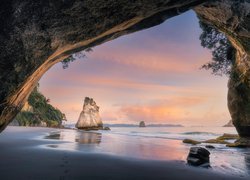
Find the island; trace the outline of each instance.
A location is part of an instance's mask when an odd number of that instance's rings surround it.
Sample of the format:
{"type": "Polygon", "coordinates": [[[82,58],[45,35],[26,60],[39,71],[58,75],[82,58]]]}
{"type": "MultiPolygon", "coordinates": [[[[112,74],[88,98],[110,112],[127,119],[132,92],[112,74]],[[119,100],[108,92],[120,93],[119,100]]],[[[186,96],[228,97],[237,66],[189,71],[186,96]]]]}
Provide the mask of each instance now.
{"type": "Polygon", "coordinates": [[[145,122],[144,121],[140,121],[139,126],[140,127],[146,127],[145,122]]]}

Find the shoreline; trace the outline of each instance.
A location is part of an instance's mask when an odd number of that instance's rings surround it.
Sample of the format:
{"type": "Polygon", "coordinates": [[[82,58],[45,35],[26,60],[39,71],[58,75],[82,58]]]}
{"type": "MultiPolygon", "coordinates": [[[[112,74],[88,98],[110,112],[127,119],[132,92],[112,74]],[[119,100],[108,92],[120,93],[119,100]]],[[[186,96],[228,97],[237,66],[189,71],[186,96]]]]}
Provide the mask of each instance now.
{"type": "MultiPolygon", "coordinates": [[[[124,152],[124,144],[128,147],[128,151],[134,151],[130,153],[137,154],[137,146],[132,149],[137,139],[132,140],[118,137],[116,140],[114,135],[107,135],[97,132],[84,132],[71,137],[76,141],[72,143],[67,134],[62,134],[62,139],[41,139],[52,132],[55,133],[63,129],[52,128],[24,127],[10,127],[0,134],[0,146],[1,150],[0,157],[1,158],[0,165],[1,178],[5,180],[20,179],[32,179],[36,180],[58,179],[89,179],[93,180],[98,179],[108,179],[110,180],[117,179],[187,179],[187,177],[191,179],[199,179],[202,177],[204,180],[213,178],[220,179],[247,179],[250,177],[243,177],[227,175],[219,173],[212,169],[205,169],[188,166],[182,160],[167,159],[175,154],[177,156],[179,156],[178,152],[171,152],[173,149],[163,149],[158,152],[156,148],[151,151],[146,150],[149,145],[147,140],[142,141],[138,146],[139,150],[138,154],[142,154],[149,155],[164,152],[167,158],[163,160],[136,158],[124,152]],[[109,153],[107,148],[114,149],[120,149],[115,153],[109,153]],[[66,150],[60,147],[66,146],[66,150]],[[75,147],[75,151],[71,148],[71,147],[75,147]],[[104,150],[108,152],[101,152],[104,150]],[[126,154],[125,157],[122,153],[126,154]],[[48,145],[52,145],[50,148],[48,145]]],[[[172,147],[178,149],[178,141],[173,141],[177,147],[172,147]]],[[[172,143],[172,140],[167,141],[172,143]]],[[[54,138],[58,138],[56,135],[54,138]]],[[[156,143],[162,143],[161,141],[156,143]]]]}

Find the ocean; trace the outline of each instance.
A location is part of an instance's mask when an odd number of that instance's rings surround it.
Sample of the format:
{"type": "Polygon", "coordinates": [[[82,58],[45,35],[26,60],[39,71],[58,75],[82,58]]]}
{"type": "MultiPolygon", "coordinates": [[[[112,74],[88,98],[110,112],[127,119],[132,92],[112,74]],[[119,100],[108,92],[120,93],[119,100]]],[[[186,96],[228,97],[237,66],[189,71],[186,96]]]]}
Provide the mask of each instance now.
{"type": "MultiPolygon", "coordinates": [[[[235,128],[231,127],[147,127],[143,128],[135,127],[111,127],[111,131],[93,131],[71,130],[65,129],[53,131],[51,134],[47,135],[45,139],[60,140],[65,143],[60,143],[55,147],[51,147],[47,144],[45,148],[52,148],[77,151],[83,153],[101,153],[132,158],[167,161],[179,161],[185,164],[189,150],[192,145],[182,143],[182,140],[187,138],[197,140],[204,140],[216,138],[224,133],[237,134],[235,128]]],[[[216,148],[207,150],[211,151],[210,158],[211,169],[222,173],[236,175],[240,177],[250,176],[250,148],[241,149],[243,148],[229,148],[222,144],[211,144],[216,148]]],[[[198,146],[205,147],[206,143],[197,145],[198,146]]]]}
{"type": "Polygon", "coordinates": [[[133,136],[148,137],[155,138],[170,139],[181,140],[189,138],[196,140],[204,140],[216,138],[219,136],[223,135],[223,133],[237,134],[237,133],[234,127],[199,127],[195,126],[197,127],[147,127],[143,128],[137,127],[121,127],[123,128],[117,127],[112,127],[112,129],[111,133],[123,135],[133,136]]]}

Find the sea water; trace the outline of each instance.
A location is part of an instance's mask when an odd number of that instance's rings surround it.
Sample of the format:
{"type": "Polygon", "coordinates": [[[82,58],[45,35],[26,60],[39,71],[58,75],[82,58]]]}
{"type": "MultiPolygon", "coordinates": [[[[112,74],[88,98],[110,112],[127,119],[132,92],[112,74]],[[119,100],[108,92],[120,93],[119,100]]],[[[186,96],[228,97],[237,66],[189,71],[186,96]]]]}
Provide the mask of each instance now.
{"type": "MultiPolygon", "coordinates": [[[[151,141],[153,145],[155,141],[160,141],[156,139],[167,140],[176,140],[191,139],[201,141],[210,139],[214,139],[226,133],[233,134],[237,134],[235,127],[151,127],[141,128],[137,127],[121,128],[113,128],[111,133],[133,137],[139,137],[141,138],[150,139],[149,144],[151,141]]],[[[234,175],[245,176],[250,176],[250,148],[243,149],[241,148],[230,148],[223,144],[210,144],[216,148],[212,149],[208,149],[210,152],[210,160],[212,168],[216,171],[219,171],[223,173],[229,173],[234,175]]],[[[178,148],[183,149],[187,154],[189,149],[192,145],[182,143],[182,141],[177,141],[181,143],[181,144],[176,143],[172,145],[177,147],[173,150],[178,152],[178,148]]],[[[182,156],[176,156],[176,159],[186,160],[186,154],[182,156]]],[[[200,144],[198,146],[204,147],[209,144],[200,144]]],[[[164,147],[166,152],[168,147],[167,147],[164,147]]],[[[164,143],[164,140],[159,142],[164,143]]]]}
{"type": "Polygon", "coordinates": [[[169,139],[181,140],[189,138],[196,140],[204,140],[216,138],[219,136],[223,135],[223,133],[237,134],[237,133],[234,127],[199,127],[195,126],[197,127],[148,127],[144,128],[136,127],[121,127],[123,128],[117,127],[113,127],[112,129],[112,133],[133,136],[147,137],[169,139]]]}
{"type": "MultiPolygon", "coordinates": [[[[84,153],[106,153],[119,156],[123,156],[129,158],[134,158],[156,160],[179,161],[185,163],[189,150],[192,145],[182,143],[182,140],[187,138],[197,140],[204,140],[216,138],[224,133],[237,134],[235,128],[231,127],[147,127],[143,128],[135,127],[111,127],[111,131],[93,131],[89,132],[78,130],[57,130],[44,139],[58,139],[66,142],[57,145],[57,148],[75,150],[84,153]]],[[[226,174],[230,174],[239,176],[250,176],[250,148],[230,148],[223,144],[212,144],[216,148],[212,149],[208,149],[210,152],[210,161],[212,170],[221,172],[226,174]]],[[[198,146],[204,147],[208,144],[200,144],[198,146]]],[[[49,148],[55,148],[50,145],[49,148]]]]}

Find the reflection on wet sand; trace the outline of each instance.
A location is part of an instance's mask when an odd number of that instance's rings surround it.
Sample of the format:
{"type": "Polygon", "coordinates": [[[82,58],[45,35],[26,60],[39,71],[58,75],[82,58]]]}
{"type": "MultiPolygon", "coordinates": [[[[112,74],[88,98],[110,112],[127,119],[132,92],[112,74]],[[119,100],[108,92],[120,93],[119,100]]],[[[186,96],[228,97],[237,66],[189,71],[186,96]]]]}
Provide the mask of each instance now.
{"type": "Polygon", "coordinates": [[[75,131],[59,131],[57,132],[52,132],[48,135],[44,137],[44,139],[59,140],[65,141],[76,142],[80,144],[100,144],[101,142],[102,134],[100,133],[93,132],[75,131]]]}
{"type": "Polygon", "coordinates": [[[96,146],[100,144],[102,139],[102,135],[101,133],[93,132],[87,132],[79,130],[61,130],[59,131],[55,131],[44,137],[44,139],[50,140],[50,144],[47,144],[43,147],[52,149],[68,150],[72,151],[71,150],[75,151],[75,150],[83,152],[93,152],[96,150],[96,146]],[[51,144],[51,141],[54,143],[55,144],[51,144]]]}
{"type": "MultiPolygon", "coordinates": [[[[130,136],[115,134],[108,132],[89,132],[78,130],[61,130],[59,131],[55,131],[44,137],[46,139],[50,139],[51,141],[43,147],[53,149],[62,150],[77,151],[83,153],[102,153],[121,156],[128,157],[143,159],[166,160],[179,160],[185,162],[190,146],[184,144],[179,140],[172,140],[160,138],[150,138],[130,136]]],[[[210,157],[211,165],[213,169],[222,172],[234,174],[238,174],[245,176],[250,174],[250,156],[249,149],[228,149],[223,146],[219,145],[214,149],[210,150],[211,154],[210,157]]]]}
{"type": "Polygon", "coordinates": [[[246,158],[244,158],[247,171],[250,176],[250,153],[244,153],[245,157],[246,158]]]}
{"type": "Polygon", "coordinates": [[[58,148],[58,145],[52,144],[48,145],[47,146],[47,147],[54,148],[58,148]]]}
{"type": "Polygon", "coordinates": [[[109,152],[117,155],[131,157],[145,159],[170,160],[185,160],[188,149],[184,148],[180,141],[174,140],[170,140],[166,141],[165,139],[140,138],[136,138],[127,136],[121,136],[117,135],[115,136],[107,137],[106,135],[105,138],[104,137],[101,145],[101,149],[105,152],[109,152]]]}
{"type": "Polygon", "coordinates": [[[188,149],[183,149],[180,141],[171,140],[166,142],[165,140],[161,139],[154,140],[153,142],[151,138],[131,138],[130,136],[116,135],[104,134],[97,132],[89,132],[78,130],[60,130],[62,131],[52,132],[48,135],[44,137],[45,139],[58,140],[62,141],[62,143],[54,145],[46,145],[46,147],[53,148],[62,149],[75,150],[83,152],[89,152],[87,151],[102,153],[111,153],[111,154],[147,159],[156,159],[163,160],[163,159],[170,160],[182,159],[186,158],[182,155],[187,154],[182,151],[188,151],[188,149]]]}
{"type": "Polygon", "coordinates": [[[101,143],[101,139],[102,135],[101,133],[87,132],[80,132],[82,133],[78,133],[75,137],[75,142],[77,142],[81,144],[97,144],[101,143]]]}
{"type": "Polygon", "coordinates": [[[61,137],[61,133],[59,132],[55,132],[57,133],[53,132],[48,135],[43,138],[46,139],[60,139],[61,137]]]}

